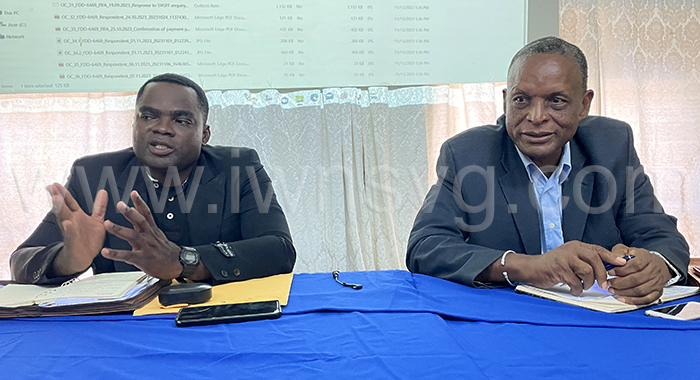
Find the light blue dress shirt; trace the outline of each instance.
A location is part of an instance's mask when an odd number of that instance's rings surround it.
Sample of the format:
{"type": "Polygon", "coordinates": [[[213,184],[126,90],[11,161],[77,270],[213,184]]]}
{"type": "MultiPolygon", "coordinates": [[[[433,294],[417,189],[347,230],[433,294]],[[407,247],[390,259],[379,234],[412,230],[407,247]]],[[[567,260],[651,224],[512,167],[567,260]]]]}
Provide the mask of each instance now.
{"type": "Polygon", "coordinates": [[[565,145],[559,164],[556,169],[548,179],[537,165],[515,147],[525,167],[534,190],[534,194],[538,203],[538,212],[540,228],[541,253],[545,253],[564,244],[562,225],[562,184],[567,178],[571,170],[571,165],[570,142],[565,145]]]}
{"type": "MultiPolygon", "coordinates": [[[[538,206],[538,212],[540,228],[541,254],[545,253],[564,244],[562,225],[562,185],[570,173],[571,168],[570,142],[565,145],[559,164],[556,169],[548,179],[537,165],[516,147],[517,152],[527,171],[538,206]]],[[[668,286],[677,283],[681,276],[680,272],[662,255],[654,250],[649,252],[662,258],[673,273],[672,277],[664,286],[668,286]]]]}

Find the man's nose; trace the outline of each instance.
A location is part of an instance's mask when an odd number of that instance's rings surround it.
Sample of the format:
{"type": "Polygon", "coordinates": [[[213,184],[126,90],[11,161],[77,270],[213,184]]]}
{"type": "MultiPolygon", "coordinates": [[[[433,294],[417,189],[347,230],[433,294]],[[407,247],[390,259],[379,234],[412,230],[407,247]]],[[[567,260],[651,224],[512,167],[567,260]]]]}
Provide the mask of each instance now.
{"type": "Polygon", "coordinates": [[[527,117],[529,121],[535,124],[542,124],[548,121],[549,116],[547,110],[546,106],[543,101],[534,101],[528,113],[527,117]]]}
{"type": "Polygon", "coordinates": [[[153,127],[153,131],[158,133],[170,135],[174,134],[173,122],[168,118],[162,118],[158,120],[158,121],[153,127]]]}

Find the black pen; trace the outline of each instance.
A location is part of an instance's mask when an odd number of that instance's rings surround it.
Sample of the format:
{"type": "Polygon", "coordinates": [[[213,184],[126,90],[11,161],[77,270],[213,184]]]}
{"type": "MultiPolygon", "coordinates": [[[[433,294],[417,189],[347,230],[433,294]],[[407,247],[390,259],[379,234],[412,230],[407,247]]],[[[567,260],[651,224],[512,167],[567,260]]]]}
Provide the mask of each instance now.
{"type": "MultiPolygon", "coordinates": [[[[605,270],[608,271],[618,266],[608,263],[604,261],[603,262],[605,266],[605,270]]],[[[622,257],[627,261],[628,261],[636,256],[634,255],[629,255],[622,257]]]]}

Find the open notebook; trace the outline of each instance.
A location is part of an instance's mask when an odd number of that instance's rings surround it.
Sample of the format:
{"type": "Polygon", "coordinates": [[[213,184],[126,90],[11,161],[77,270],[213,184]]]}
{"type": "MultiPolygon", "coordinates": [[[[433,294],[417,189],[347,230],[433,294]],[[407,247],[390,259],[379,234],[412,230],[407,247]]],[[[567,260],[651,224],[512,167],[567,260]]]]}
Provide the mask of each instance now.
{"type": "MultiPolygon", "coordinates": [[[[612,294],[602,289],[596,284],[589,289],[584,291],[580,296],[574,296],[569,293],[570,289],[568,285],[560,284],[548,289],[544,289],[525,284],[520,284],[514,289],[518,292],[527,294],[598,311],[613,313],[629,311],[649,306],[650,305],[631,305],[621,302],[614,298],[612,294]]],[[[700,293],[700,288],[693,286],[671,286],[665,288],[660,301],[666,302],[686,297],[700,293]]]]}
{"type": "Polygon", "coordinates": [[[167,285],[171,281],[161,281],[142,272],[116,272],[95,275],[79,281],[69,281],[58,287],[18,284],[10,284],[0,289],[0,317],[12,317],[56,315],[92,314],[133,310],[150,301],[161,287],[167,285]]]}

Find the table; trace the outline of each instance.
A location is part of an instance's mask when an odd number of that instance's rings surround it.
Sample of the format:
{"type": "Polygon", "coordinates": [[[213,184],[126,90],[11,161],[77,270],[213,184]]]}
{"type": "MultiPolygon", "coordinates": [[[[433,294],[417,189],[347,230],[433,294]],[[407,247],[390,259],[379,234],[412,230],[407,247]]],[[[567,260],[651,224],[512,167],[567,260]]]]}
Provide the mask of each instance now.
{"type": "Polygon", "coordinates": [[[516,293],[511,289],[476,289],[439,279],[398,270],[340,273],[340,280],[364,285],[362,290],[354,290],[335,283],[330,273],[295,274],[289,300],[281,319],[185,328],[175,327],[173,315],[140,317],[117,315],[0,320],[0,372],[3,379],[79,379],[160,378],[195,379],[218,378],[255,379],[539,379],[553,378],[582,379],[630,379],[683,378],[695,376],[700,362],[700,321],[682,322],[644,316],[643,310],[619,314],[606,314],[516,293]]]}

